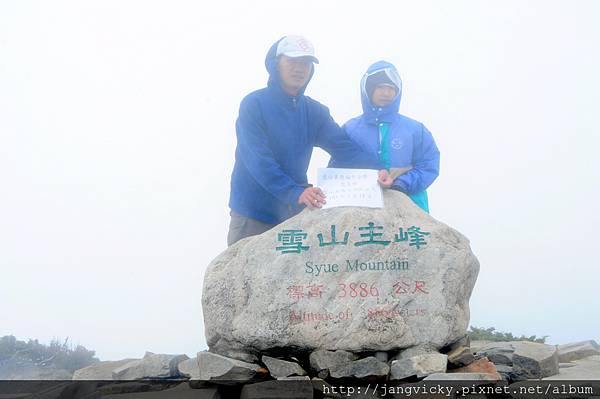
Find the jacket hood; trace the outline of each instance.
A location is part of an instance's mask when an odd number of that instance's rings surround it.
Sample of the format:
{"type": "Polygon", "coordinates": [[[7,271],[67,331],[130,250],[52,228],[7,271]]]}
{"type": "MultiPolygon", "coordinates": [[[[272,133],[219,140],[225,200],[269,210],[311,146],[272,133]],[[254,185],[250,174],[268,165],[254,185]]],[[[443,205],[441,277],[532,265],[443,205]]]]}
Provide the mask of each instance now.
{"type": "Polygon", "coordinates": [[[370,66],[367,71],[363,76],[361,80],[361,100],[363,111],[363,115],[369,123],[385,122],[389,122],[392,116],[398,114],[402,91],[402,82],[398,73],[394,65],[385,61],[378,61],[370,66]],[[371,76],[380,72],[385,72],[389,79],[397,85],[398,91],[393,101],[385,107],[377,107],[372,105],[366,90],[366,82],[369,76],[371,76]]]}
{"type": "MultiPolygon", "coordinates": [[[[269,88],[277,89],[283,93],[286,94],[282,87],[278,67],[278,60],[276,55],[277,47],[280,41],[286,37],[284,36],[275,42],[270,48],[266,56],[265,61],[265,66],[269,74],[268,84],[267,84],[269,88]]],[[[298,96],[303,95],[305,90],[313,76],[314,72],[314,65],[313,63],[311,70],[308,81],[299,91],[298,96]]]]}

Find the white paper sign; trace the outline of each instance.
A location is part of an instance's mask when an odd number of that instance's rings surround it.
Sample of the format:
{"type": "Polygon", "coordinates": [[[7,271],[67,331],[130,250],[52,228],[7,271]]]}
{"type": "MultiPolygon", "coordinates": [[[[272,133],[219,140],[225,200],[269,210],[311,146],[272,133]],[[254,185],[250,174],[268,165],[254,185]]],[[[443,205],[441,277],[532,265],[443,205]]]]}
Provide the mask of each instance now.
{"type": "Polygon", "coordinates": [[[319,168],[317,174],[317,186],[322,189],[326,196],[326,203],[322,208],[330,208],[340,206],[353,206],[377,208],[383,208],[383,200],[382,191],[377,181],[378,177],[378,171],[366,169],[319,168]]]}

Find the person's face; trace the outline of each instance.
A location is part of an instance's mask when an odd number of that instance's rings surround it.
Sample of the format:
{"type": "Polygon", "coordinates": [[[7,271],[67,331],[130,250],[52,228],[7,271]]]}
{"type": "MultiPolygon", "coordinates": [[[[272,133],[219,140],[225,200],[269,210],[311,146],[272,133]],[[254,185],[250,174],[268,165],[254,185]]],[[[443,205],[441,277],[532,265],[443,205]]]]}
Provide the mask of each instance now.
{"type": "Polygon", "coordinates": [[[394,86],[387,84],[378,84],[375,88],[372,95],[371,102],[374,105],[378,107],[382,107],[386,106],[391,103],[394,99],[396,95],[396,89],[394,86]]]}
{"type": "Polygon", "coordinates": [[[306,57],[294,57],[294,58],[283,55],[281,55],[278,63],[281,82],[283,88],[289,95],[297,95],[300,89],[308,82],[312,66],[312,62],[310,58],[306,57]]]}

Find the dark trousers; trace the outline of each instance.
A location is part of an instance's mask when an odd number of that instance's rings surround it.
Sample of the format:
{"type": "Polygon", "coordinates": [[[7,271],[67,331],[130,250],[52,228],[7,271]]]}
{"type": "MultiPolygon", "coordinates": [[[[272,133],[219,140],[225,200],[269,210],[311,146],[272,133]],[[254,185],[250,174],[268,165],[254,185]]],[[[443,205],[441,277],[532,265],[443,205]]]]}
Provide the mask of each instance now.
{"type": "Polygon", "coordinates": [[[275,224],[269,224],[247,217],[238,214],[233,211],[230,211],[231,218],[227,240],[228,247],[232,245],[236,242],[247,237],[261,234],[275,226],[275,224]]]}

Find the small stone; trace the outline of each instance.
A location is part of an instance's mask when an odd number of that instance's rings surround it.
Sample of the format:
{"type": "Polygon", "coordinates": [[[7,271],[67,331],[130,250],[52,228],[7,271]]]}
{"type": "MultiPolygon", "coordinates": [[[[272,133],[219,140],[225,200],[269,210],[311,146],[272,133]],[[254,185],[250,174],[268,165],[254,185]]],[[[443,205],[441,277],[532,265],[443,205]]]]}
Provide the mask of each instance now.
{"type": "Polygon", "coordinates": [[[275,358],[268,356],[262,356],[262,361],[266,366],[270,374],[273,378],[295,376],[302,376],[307,375],[305,371],[299,364],[275,358]]]}
{"type": "Polygon", "coordinates": [[[197,356],[199,369],[199,379],[205,381],[228,385],[247,382],[251,381],[255,376],[259,367],[255,364],[249,363],[208,352],[199,352],[197,356]]]}
{"type": "Polygon", "coordinates": [[[396,356],[392,357],[391,361],[408,359],[415,356],[427,354],[437,354],[440,352],[433,347],[429,345],[416,345],[418,346],[409,347],[404,349],[399,352],[396,356]]]}
{"type": "Polygon", "coordinates": [[[261,377],[262,378],[267,378],[270,374],[268,370],[264,367],[257,367],[256,372],[257,376],[261,377]]]}
{"type": "Polygon", "coordinates": [[[311,369],[318,374],[319,378],[328,378],[330,369],[336,368],[358,359],[358,356],[350,352],[339,350],[335,351],[321,350],[316,350],[310,354],[309,358],[311,369]]]}
{"type": "Polygon", "coordinates": [[[379,377],[387,376],[390,370],[389,366],[385,363],[381,362],[374,357],[371,356],[335,367],[330,369],[330,375],[334,378],[363,378],[372,376],[379,377]]]}
{"type": "Polygon", "coordinates": [[[388,352],[382,351],[378,351],[374,353],[374,357],[378,360],[382,362],[387,362],[389,358],[388,352]]]}
{"type": "Polygon", "coordinates": [[[327,370],[322,370],[317,373],[317,377],[323,379],[328,378],[330,374],[329,373],[329,369],[325,369],[327,370]]]}
{"type": "Polygon", "coordinates": [[[471,352],[470,348],[464,346],[460,346],[453,349],[447,354],[448,358],[448,362],[456,366],[465,366],[475,361],[475,357],[471,352]]]}
{"type": "Polygon", "coordinates": [[[447,355],[436,353],[429,354],[418,355],[405,359],[392,361],[391,366],[390,379],[395,380],[399,380],[408,378],[414,376],[421,378],[434,373],[442,373],[446,372],[447,364],[447,355]]]}
{"type": "MultiPolygon", "coordinates": [[[[513,354],[515,350],[515,345],[519,344],[521,341],[510,342],[506,341],[502,341],[498,342],[491,342],[481,346],[477,345],[478,351],[477,349],[476,354],[479,358],[486,357],[495,364],[501,364],[509,366],[512,366],[513,362],[513,354]]],[[[473,344],[472,349],[473,351],[473,344]]]]}
{"type": "Polygon", "coordinates": [[[559,362],[570,362],[576,360],[582,359],[587,357],[596,355],[600,355],[600,346],[593,340],[587,340],[589,341],[584,341],[562,345],[558,345],[558,350],[559,362]]]}

